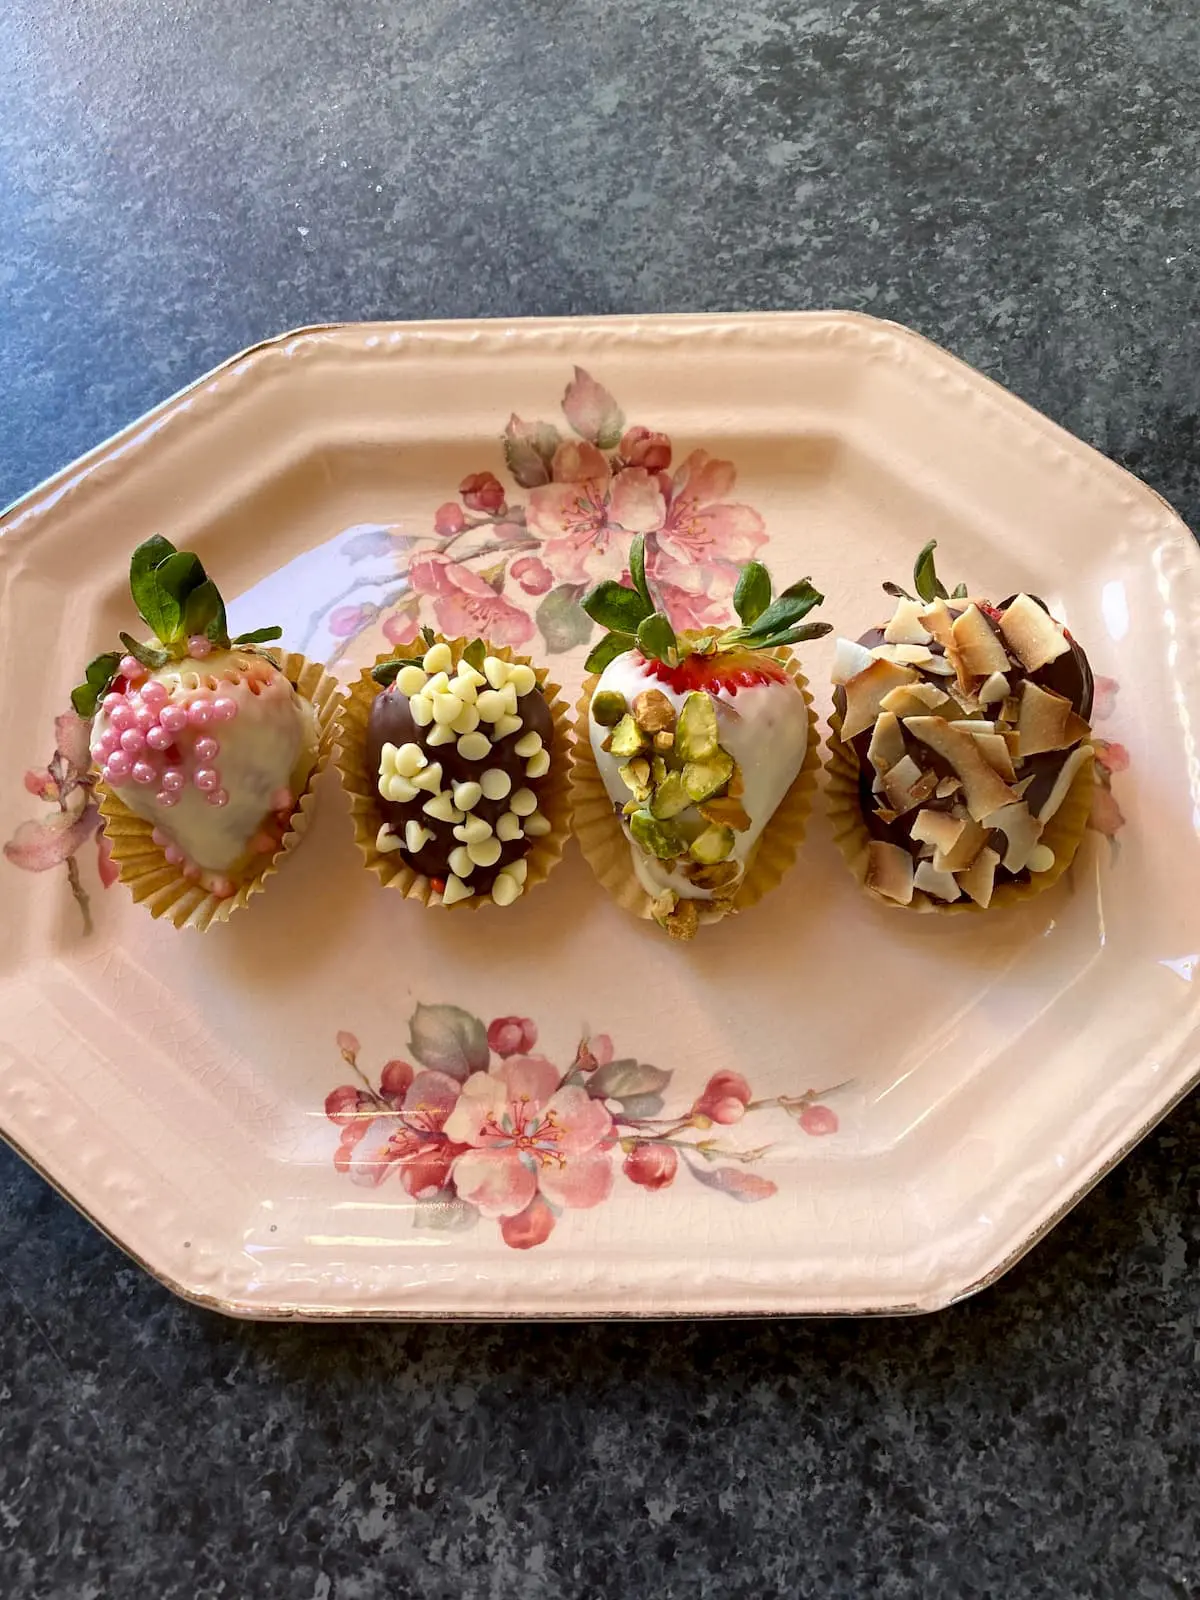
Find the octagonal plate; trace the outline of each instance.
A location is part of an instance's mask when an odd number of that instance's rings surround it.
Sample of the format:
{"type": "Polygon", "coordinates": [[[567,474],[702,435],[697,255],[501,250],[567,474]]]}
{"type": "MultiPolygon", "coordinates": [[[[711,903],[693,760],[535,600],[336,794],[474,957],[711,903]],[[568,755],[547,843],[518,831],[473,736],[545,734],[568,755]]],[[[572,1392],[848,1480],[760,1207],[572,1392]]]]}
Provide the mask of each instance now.
{"type": "MultiPolygon", "coordinates": [[[[1193,1084],[1197,1068],[1200,560],[1186,528],[1152,492],[982,377],[906,330],[852,315],[806,315],[315,328],[239,356],[27,497],[0,520],[0,833],[5,914],[0,931],[0,1122],[12,1143],[130,1253],[182,1294],[244,1316],[455,1317],[906,1311],[942,1306],[995,1278],[1193,1084]],[[587,646],[580,585],[622,569],[634,501],[679,624],[728,613],[729,562],[761,552],[782,580],[812,573],[838,631],[854,634],[883,613],[882,578],[903,579],[920,544],[936,536],[945,574],[987,592],[1038,591],[1086,643],[1098,675],[1102,770],[1093,829],[1068,882],[1017,912],[942,922],[881,911],[853,888],[818,809],[793,874],[762,906],[680,948],[609,904],[576,851],[529,901],[463,921],[403,904],[359,867],[335,775],[326,775],[314,834],[254,907],[203,937],[159,926],[106,879],[77,727],[63,713],[81,664],[129,621],[125,576],[130,546],[156,530],[203,554],[244,626],[283,622],[286,642],[348,675],[419,621],[531,648],[574,693],[587,646]],[[553,1159],[507,1145],[483,1186],[471,1151],[449,1151],[439,1128],[464,1076],[476,1070],[535,1087],[541,1123],[564,1088],[590,1095],[589,1133],[553,1159]],[[423,1121],[401,1093],[413,1072],[439,1074],[423,1121]],[[624,447],[644,471],[617,481],[614,445],[628,426],[647,429],[624,447]]],[[[823,713],[828,642],[806,658],[823,713]]]]}

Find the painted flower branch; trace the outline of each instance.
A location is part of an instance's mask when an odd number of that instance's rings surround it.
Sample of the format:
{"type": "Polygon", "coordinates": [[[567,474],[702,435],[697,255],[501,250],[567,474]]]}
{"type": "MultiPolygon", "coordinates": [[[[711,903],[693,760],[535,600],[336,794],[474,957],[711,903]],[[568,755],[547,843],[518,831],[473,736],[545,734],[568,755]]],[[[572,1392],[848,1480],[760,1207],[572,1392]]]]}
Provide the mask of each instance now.
{"type": "Polygon", "coordinates": [[[735,1148],[712,1134],[713,1127],[730,1127],[755,1110],[782,1109],[811,1137],[837,1132],[837,1116],[814,1092],[755,1101],[746,1079],[736,1072],[716,1072],[687,1110],[669,1118],[660,1115],[673,1072],[628,1058],[616,1058],[608,1035],[584,1036],[565,1072],[534,1051],[539,1034],[530,1018],[503,1017],[488,1025],[457,1006],[419,1004],[410,1022],[408,1052],[417,1064],[398,1058],[384,1064],[376,1087],[359,1065],[360,1044],[352,1033],[338,1034],[339,1050],[358,1081],[335,1088],[326,1099],[326,1116],[342,1130],[333,1165],[359,1183],[375,1187],[395,1172],[431,1225],[462,1225],[486,1216],[498,1222],[503,1240],[514,1249],[543,1244],[565,1210],[592,1208],[610,1197],[618,1155],[624,1177],[640,1187],[659,1191],[674,1182],[681,1163],[696,1181],[745,1203],[763,1200],[777,1192],[774,1181],[750,1170],[772,1147],[735,1148]]]}

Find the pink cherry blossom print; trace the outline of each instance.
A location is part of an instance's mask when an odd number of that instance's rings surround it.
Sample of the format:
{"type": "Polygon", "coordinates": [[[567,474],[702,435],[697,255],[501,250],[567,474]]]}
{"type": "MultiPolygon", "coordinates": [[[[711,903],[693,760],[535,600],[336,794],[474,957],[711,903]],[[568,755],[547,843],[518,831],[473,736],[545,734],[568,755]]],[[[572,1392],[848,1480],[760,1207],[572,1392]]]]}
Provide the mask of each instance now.
{"type": "Polygon", "coordinates": [[[533,1019],[514,1014],[485,1023],[464,1009],[441,1001],[417,1006],[408,1023],[408,1050],[415,1062],[395,1056],[381,1068],[377,1088],[361,1068],[358,1036],[345,1030],[336,1036],[340,1055],[359,1080],[333,1088],[325,1100],[325,1114],[340,1134],[333,1158],[335,1172],[367,1188],[379,1187],[395,1174],[412,1202],[494,1221],[505,1247],[524,1250],[542,1246],[569,1212],[586,1212],[612,1199],[617,1166],[632,1187],[618,1192],[666,1190],[682,1177],[741,1204],[763,1201],[777,1193],[777,1182],[752,1170],[771,1150],[771,1144],[749,1145],[729,1132],[751,1115],[769,1114],[811,1136],[837,1133],[837,1114],[808,1095],[753,1098],[747,1078],[731,1070],[713,1073],[687,1108],[668,1115],[663,1100],[674,1073],[617,1053],[610,1034],[585,1033],[565,1074],[549,1057],[531,1054],[539,1033],[533,1019]]]}
{"type": "Polygon", "coordinates": [[[487,471],[470,475],[461,482],[459,490],[463,503],[468,509],[493,515],[499,512],[505,504],[505,492],[503,486],[493,474],[487,471]]]}
{"type": "Polygon", "coordinates": [[[493,643],[519,647],[529,642],[534,635],[535,625],[529,616],[506,600],[480,575],[440,554],[423,555],[414,561],[410,569],[410,580],[414,589],[431,600],[440,631],[449,636],[483,637],[493,643]]]}
{"type": "Polygon", "coordinates": [[[612,1128],[612,1118],[605,1106],[579,1087],[559,1087],[560,1071],[541,1057],[512,1057],[496,1073],[476,1074],[466,1080],[458,1103],[445,1124],[448,1137],[471,1148],[454,1163],[454,1180],[459,1195],[489,1217],[516,1216],[540,1193],[553,1204],[566,1208],[589,1208],[605,1200],[612,1186],[612,1166],[601,1144],[612,1128]]]}
{"type": "Polygon", "coordinates": [[[801,1112],[798,1119],[800,1126],[805,1133],[814,1137],[826,1136],[838,1133],[839,1123],[836,1113],[829,1107],[819,1104],[812,1104],[805,1107],[801,1112]]]}
{"type": "Polygon", "coordinates": [[[487,1028],[487,1039],[489,1047],[494,1053],[504,1058],[519,1054],[527,1055],[537,1043],[537,1028],[531,1019],[512,1016],[495,1019],[487,1028]]]}

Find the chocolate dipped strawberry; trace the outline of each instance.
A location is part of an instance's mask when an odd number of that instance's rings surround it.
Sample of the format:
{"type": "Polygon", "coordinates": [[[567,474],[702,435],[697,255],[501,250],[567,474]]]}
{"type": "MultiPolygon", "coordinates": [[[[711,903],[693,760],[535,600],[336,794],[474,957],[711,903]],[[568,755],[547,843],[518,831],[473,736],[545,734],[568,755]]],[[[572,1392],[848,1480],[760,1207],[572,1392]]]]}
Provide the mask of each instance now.
{"type": "Polygon", "coordinates": [[[888,903],[925,910],[1006,903],[1046,887],[1066,869],[1078,846],[1090,802],[1092,673],[1084,651],[1038,597],[1018,593],[997,604],[970,596],[964,584],[949,594],[937,578],[933,542],[923,549],[914,567],[915,596],[893,584],[884,587],[898,602],[890,620],[853,641],[839,640],[834,663],[835,707],[830,810],[845,854],[869,891],[888,903]]]}
{"type": "Polygon", "coordinates": [[[805,578],[774,598],[769,572],[756,562],[741,571],[734,597],[738,626],[676,635],[667,617],[656,609],[645,575],[641,539],[631,548],[631,585],[603,582],[581,600],[586,612],[610,630],[589,655],[587,669],[599,675],[586,696],[586,726],[580,729],[577,750],[577,823],[585,816],[592,763],[607,799],[608,826],[578,827],[585,854],[618,898],[650,915],[675,938],[691,939],[702,921],[715,921],[735,907],[764,834],[805,767],[815,764],[809,709],[801,676],[774,652],[830,632],[828,625],[804,620],[823,598],[805,578]],[[619,881],[605,840],[614,816],[628,844],[627,863],[642,894],[630,895],[619,881]]]}
{"type": "Polygon", "coordinates": [[[352,803],[357,838],[367,864],[384,883],[427,905],[510,906],[547,875],[560,858],[565,833],[565,766],[556,721],[567,713],[542,669],[479,641],[443,641],[426,628],[416,653],[379,660],[352,688],[340,715],[338,766],[352,803]]]}
{"type": "Polygon", "coordinates": [[[134,603],[153,636],[142,641],[122,632],[122,649],[95,658],[71,698],[77,713],[92,718],[89,747],[103,786],[133,816],[152,825],[152,844],[181,876],[222,900],[233,896],[240,882],[261,872],[263,860],[276,854],[318,757],[319,738],[314,708],[260,646],[280,636],[280,628],[267,628],[230,639],[222,598],[197,557],[156,536],[136,548],[131,561],[130,585],[134,603]]]}

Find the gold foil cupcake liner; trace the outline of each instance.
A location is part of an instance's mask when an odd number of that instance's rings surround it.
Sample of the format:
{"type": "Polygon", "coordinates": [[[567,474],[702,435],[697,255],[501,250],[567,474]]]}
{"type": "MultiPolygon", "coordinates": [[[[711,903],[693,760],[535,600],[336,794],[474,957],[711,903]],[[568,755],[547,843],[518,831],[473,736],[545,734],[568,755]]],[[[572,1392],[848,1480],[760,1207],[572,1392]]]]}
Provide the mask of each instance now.
{"type": "MultiPolygon", "coordinates": [[[[588,734],[590,702],[600,678],[588,676],[577,709],[576,735],[572,752],[571,783],[572,826],[584,855],[601,884],[622,908],[645,920],[653,918],[654,901],[638,880],[632,863],[631,846],[599,771],[588,734]]],[[[733,901],[718,906],[700,901],[699,921],[704,926],[754,906],[778,884],[794,863],[811,812],[821,763],[816,713],[806,677],[784,651],[777,656],[803,695],[808,721],[808,739],[802,766],[760,836],[733,901]]]]}
{"type": "Polygon", "coordinates": [[[145,907],[153,917],[165,919],[178,928],[189,927],[201,930],[226,921],[264,887],[267,879],[281,866],[284,858],[299,845],[308,830],[316,803],[314,783],[329,761],[333,743],[334,721],[340,696],[337,682],[321,666],[296,653],[261,651],[278,666],[302,697],[313,705],[318,739],[317,755],[277,851],[256,860],[249,875],[239,878],[234,895],[220,898],[183,875],[178,866],[167,861],[164,851],[153,839],[155,824],[135,815],[103,780],[97,783],[100,810],[112,860],[135,902],[145,907]]]}
{"type": "MultiPolygon", "coordinates": [[[[450,911],[471,910],[494,904],[488,895],[474,895],[446,906],[431,880],[408,865],[401,851],[380,852],[375,841],[385,820],[380,810],[376,776],[364,763],[370,709],[381,688],[371,675],[374,666],[395,659],[395,651],[380,655],[347,690],[336,719],[334,761],[350,801],[356,842],[366,866],[385,887],[399,891],[408,899],[450,911]]],[[[560,861],[570,832],[568,753],[570,739],[569,706],[561,697],[561,686],[549,681],[547,669],[506,647],[484,643],[488,654],[512,663],[530,666],[543,690],[555,729],[550,769],[538,791],[539,810],[551,822],[550,832],[532,841],[525,857],[527,872],[522,899],[547,878],[560,861]]],[[[437,640],[449,645],[456,665],[469,641],[464,637],[452,639],[437,635],[437,640]]]]}
{"type": "MultiPolygon", "coordinates": [[[[1054,865],[1045,872],[1032,874],[1027,882],[1009,882],[998,884],[986,909],[969,899],[948,903],[938,902],[917,889],[909,906],[868,891],[875,903],[903,911],[949,915],[967,912],[980,913],[1018,904],[1033,898],[1053,886],[1071,866],[1083,838],[1091,811],[1094,779],[1094,760],[1084,761],[1074,776],[1064,801],[1046,826],[1040,841],[1054,851],[1054,865]]],[[[826,805],[836,844],[859,886],[865,886],[871,837],[862,809],[859,793],[860,765],[852,747],[841,740],[842,717],[836,711],[831,714],[828,743],[826,805]]]]}

